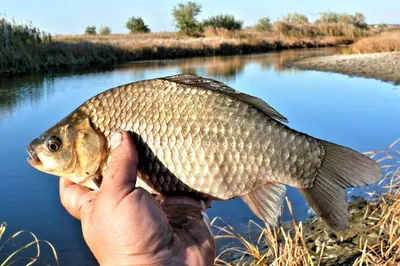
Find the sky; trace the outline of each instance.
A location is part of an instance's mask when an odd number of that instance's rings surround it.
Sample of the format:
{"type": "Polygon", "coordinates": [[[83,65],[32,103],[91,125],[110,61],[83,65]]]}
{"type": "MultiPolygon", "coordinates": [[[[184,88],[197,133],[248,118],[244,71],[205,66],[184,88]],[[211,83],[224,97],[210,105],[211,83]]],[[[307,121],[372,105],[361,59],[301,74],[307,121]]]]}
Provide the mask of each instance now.
{"type": "MultiPolygon", "coordinates": [[[[176,4],[187,1],[177,0],[143,0],[139,1],[129,0],[67,0],[63,1],[57,0],[0,0],[0,14],[5,14],[7,18],[25,22],[30,21],[40,29],[53,34],[76,34],[83,33],[87,25],[94,25],[98,27],[105,25],[111,27],[113,33],[127,33],[125,26],[126,21],[133,16],[141,16],[153,32],[168,31],[175,31],[171,11],[176,4]]],[[[268,16],[274,21],[290,12],[297,12],[305,14],[312,20],[316,18],[320,12],[329,11],[352,13],[361,12],[366,16],[368,23],[400,24],[400,0],[382,0],[378,1],[364,0],[336,0],[332,1],[314,0],[303,0],[299,1],[291,0],[241,0],[199,0],[194,2],[202,5],[202,12],[199,18],[205,18],[222,13],[231,14],[244,21],[244,26],[254,25],[259,17],[268,16]]]]}

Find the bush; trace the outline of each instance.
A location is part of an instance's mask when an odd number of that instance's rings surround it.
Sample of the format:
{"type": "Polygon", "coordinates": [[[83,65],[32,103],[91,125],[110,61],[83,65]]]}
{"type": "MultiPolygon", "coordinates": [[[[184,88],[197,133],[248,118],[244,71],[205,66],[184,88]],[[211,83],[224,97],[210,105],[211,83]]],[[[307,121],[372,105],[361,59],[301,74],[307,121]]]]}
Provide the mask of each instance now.
{"type": "Polygon", "coordinates": [[[85,30],[85,34],[90,35],[95,35],[97,34],[96,27],[97,26],[87,26],[85,30]]]}
{"type": "Polygon", "coordinates": [[[236,20],[233,15],[225,15],[221,14],[212,17],[203,21],[203,27],[223,28],[229,30],[229,31],[242,29],[243,22],[239,20],[236,20]]]}
{"type": "Polygon", "coordinates": [[[269,17],[263,17],[261,18],[260,18],[256,24],[255,23],[254,29],[258,31],[265,31],[270,30],[272,29],[272,25],[269,17]]]}
{"type": "Polygon", "coordinates": [[[150,31],[149,27],[145,24],[143,19],[140,17],[136,17],[134,16],[130,18],[126,24],[126,28],[133,34],[138,33],[146,33],[150,32],[150,31]]]}
{"type": "Polygon", "coordinates": [[[308,18],[307,16],[299,13],[289,13],[281,19],[283,20],[282,21],[287,23],[296,24],[307,24],[309,23],[308,18]]]}
{"type": "Polygon", "coordinates": [[[182,3],[179,3],[178,6],[173,8],[172,13],[176,28],[180,31],[178,32],[188,35],[194,35],[198,33],[200,27],[198,21],[196,19],[201,12],[201,6],[194,2],[187,2],[186,4],[182,3]]]}
{"type": "Polygon", "coordinates": [[[99,29],[99,33],[102,35],[107,35],[111,34],[111,28],[107,26],[103,26],[99,29]]]}
{"type": "Polygon", "coordinates": [[[367,28],[366,18],[365,18],[364,14],[360,13],[355,13],[354,15],[343,13],[342,14],[334,12],[323,12],[319,14],[321,15],[320,16],[315,22],[316,24],[331,23],[341,23],[349,25],[352,25],[359,28],[367,28]]]}

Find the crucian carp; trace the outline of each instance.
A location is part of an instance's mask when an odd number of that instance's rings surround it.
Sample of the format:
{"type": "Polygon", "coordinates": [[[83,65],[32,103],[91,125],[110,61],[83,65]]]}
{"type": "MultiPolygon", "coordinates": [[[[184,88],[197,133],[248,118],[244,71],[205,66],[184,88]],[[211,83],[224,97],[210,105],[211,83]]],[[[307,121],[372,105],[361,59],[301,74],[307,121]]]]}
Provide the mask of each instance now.
{"type": "Polygon", "coordinates": [[[287,119],[261,99],[239,92],[218,81],[193,75],[178,75],[131,83],[108,90],[88,100],[61,121],[46,131],[28,146],[29,162],[32,166],[44,172],[64,177],[92,189],[98,189],[109,155],[109,141],[113,133],[120,130],[129,131],[135,141],[139,154],[139,169],[137,185],[154,194],[175,195],[187,195],[208,200],[228,200],[239,196],[261,220],[272,225],[277,225],[286,192],[286,185],[297,188],[303,195],[311,207],[336,231],[348,227],[348,206],[345,188],[369,185],[380,179],[382,171],[374,160],[351,149],[293,130],[286,125],[287,119]]]}

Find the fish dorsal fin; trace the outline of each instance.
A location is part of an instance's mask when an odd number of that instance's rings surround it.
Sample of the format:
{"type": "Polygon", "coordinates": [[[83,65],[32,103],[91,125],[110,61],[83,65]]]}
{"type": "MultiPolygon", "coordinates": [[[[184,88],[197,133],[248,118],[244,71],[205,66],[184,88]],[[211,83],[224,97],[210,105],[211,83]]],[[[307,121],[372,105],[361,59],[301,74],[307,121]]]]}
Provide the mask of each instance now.
{"type": "Polygon", "coordinates": [[[265,222],[273,226],[278,226],[281,213],[281,208],[283,204],[286,193],[286,189],[285,185],[279,184],[268,184],[259,187],[248,194],[240,197],[246,203],[256,216],[265,222]]]}
{"type": "Polygon", "coordinates": [[[288,120],[276,110],[268,104],[261,99],[244,93],[239,92],[221,82],[211,79],[204,78],[196,75],[190,74],[180,74],[182,75],[177,75],[163,78],[161,79],[176,83],[190,86],[194,86],[205,89],[215,91],[226,94],[244,102],[250,105],[274,119],[284,122],[288,123],[288,120]]]}

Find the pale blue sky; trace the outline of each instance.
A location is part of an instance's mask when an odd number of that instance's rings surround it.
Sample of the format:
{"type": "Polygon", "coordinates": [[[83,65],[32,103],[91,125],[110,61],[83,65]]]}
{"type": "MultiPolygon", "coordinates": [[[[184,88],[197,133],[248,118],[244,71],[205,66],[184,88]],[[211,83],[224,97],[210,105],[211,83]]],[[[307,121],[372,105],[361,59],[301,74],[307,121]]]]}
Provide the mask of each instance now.
{"type": "MultiPolygon", "coordinates": [[[[124,26],[128,18],[134,15],[141,16],[153,31],[174,31],[171,13],[173,6],[182,1],[178,0],[167,1],[159,0],[146,0],[142,1],[124,0],[107,1],[103,0],[67,0],[63,1],[55,0],[0,0],[0,13],[6,13],[8,18],[13,18],[19,21],[32,21],[35,26],[53,34],[67,34],[82,33],[87,25],[109,25],[114,33],[123,33],[127,32],[124,26]]],[[[382,0],[378,1],[362,0],[336,0],[332,1],[314,0],[304,0],[300,1],[290,0],[285,1],[267,0],[205,0],[196,2],[202,5],[201,19],[221,13],[230,13],[243,20],[245,26],[254,24],[260,16],[269,16],[273,21],[289,12],[297,12],[305,14],[311,19],[316,18],[319,12],[331,10],[331,11],[352,13],[361,12],[366,15],[368,23],[381,23],[400,24],[400,0],[382,0]]]]}

